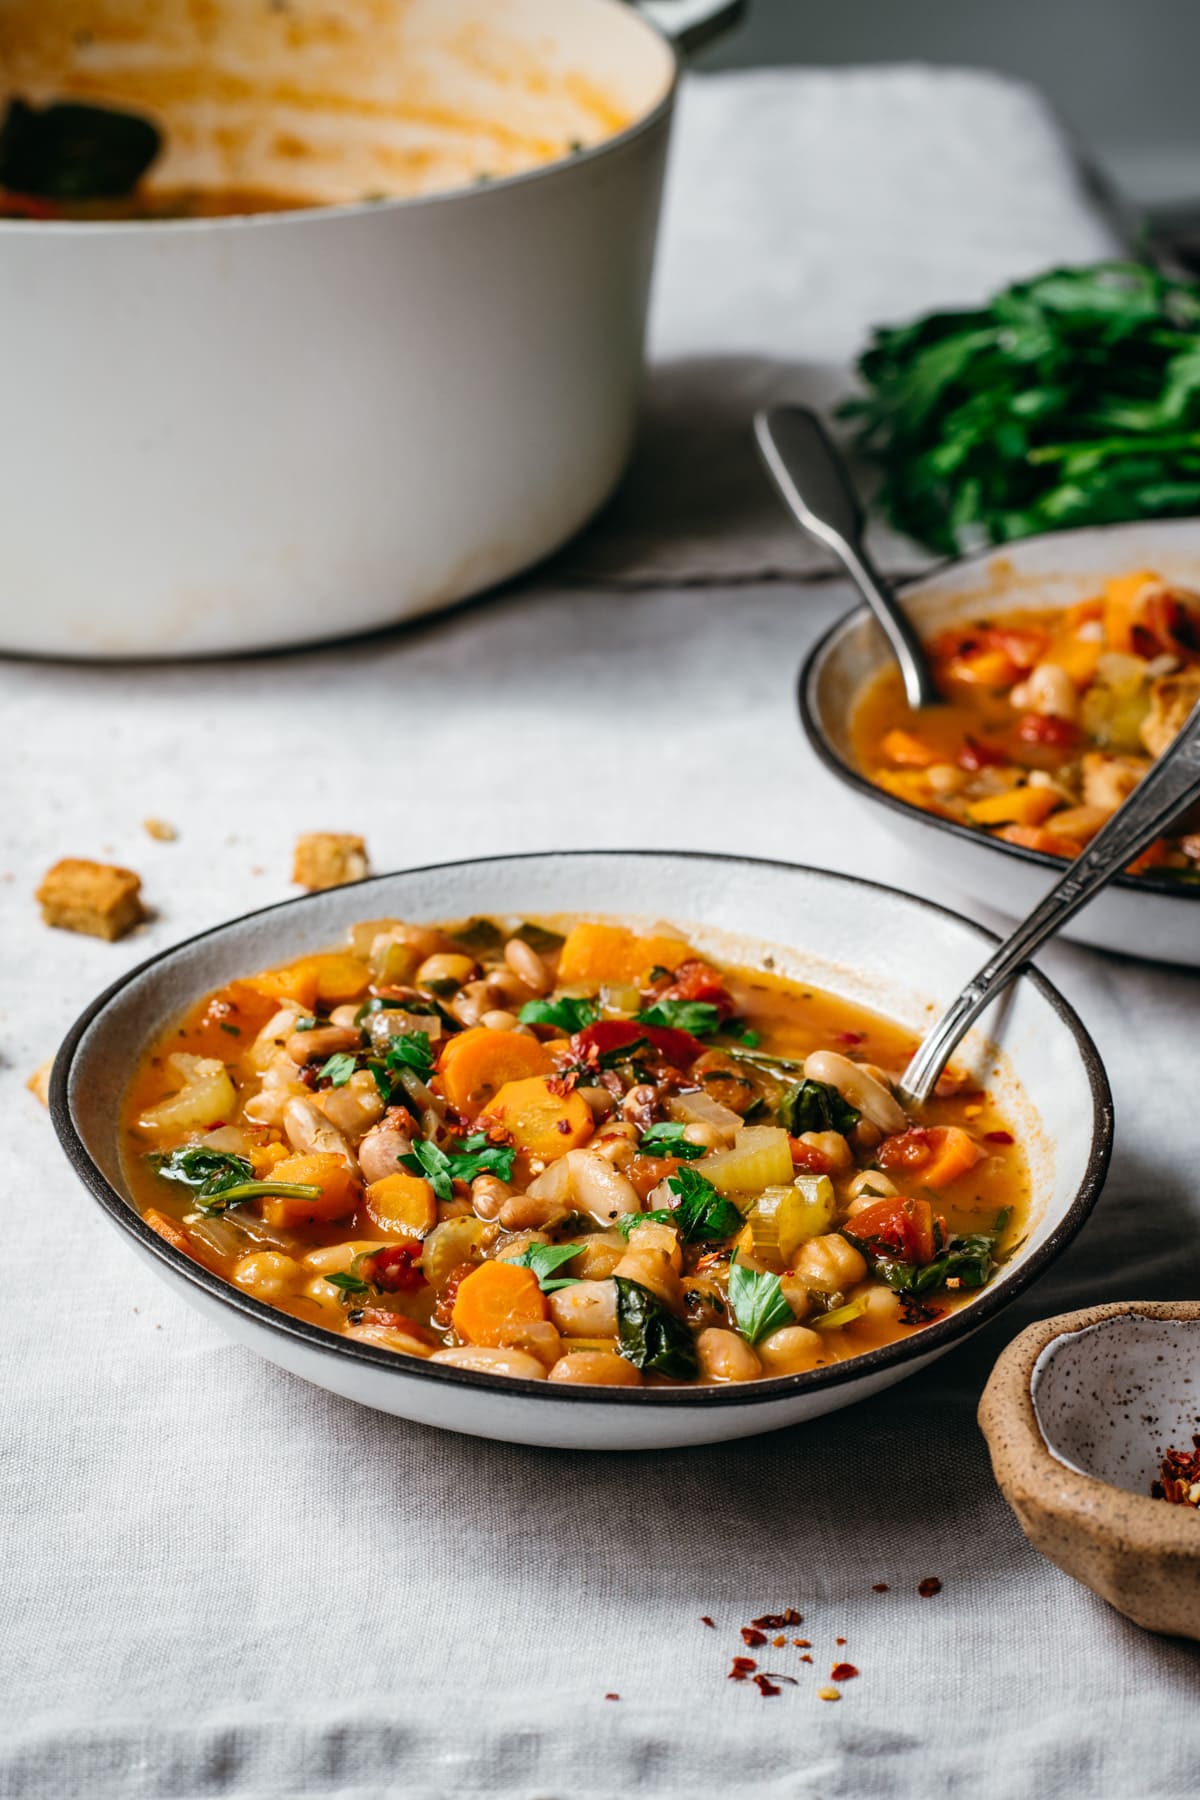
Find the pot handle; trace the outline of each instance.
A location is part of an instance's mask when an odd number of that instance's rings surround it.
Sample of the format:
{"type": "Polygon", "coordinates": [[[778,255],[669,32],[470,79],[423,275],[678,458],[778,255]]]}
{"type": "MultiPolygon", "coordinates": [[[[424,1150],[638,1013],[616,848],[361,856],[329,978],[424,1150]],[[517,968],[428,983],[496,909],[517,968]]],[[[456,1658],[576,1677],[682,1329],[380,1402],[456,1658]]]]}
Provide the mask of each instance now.
{"type": "Polygon", "coordinates": [[[748,0],[632,0],[633,9],[660,31],[682,53],[689,53],[718,38],[740,21],[747,9],[748,0]]]}

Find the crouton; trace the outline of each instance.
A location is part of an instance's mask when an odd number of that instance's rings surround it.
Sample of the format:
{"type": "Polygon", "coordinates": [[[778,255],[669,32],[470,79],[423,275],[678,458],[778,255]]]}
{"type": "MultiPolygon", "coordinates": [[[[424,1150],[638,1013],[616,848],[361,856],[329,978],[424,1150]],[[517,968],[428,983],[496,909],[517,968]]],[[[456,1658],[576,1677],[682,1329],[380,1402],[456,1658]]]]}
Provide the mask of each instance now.
{"type": "Polygon", "coordinates": [[[1194,706],[1200,698],[1200,667],[1189,667],[1175,674],[1160,677],[1152,685],[1150,711],[1141,726],[1141,739],[1147,750],[1155,757],[1163,754],[1186,722],[1194,706]]]}
{"type": "Polygon", "coordinates": [[[140,898],[141,882],[137,874],[127,868],[67,857],[54,865],[46,874],[36,892],[45,924],[114,941],[125,935],[145,917],[140,898]]]}
{"type": "Polygon", "coordinates": [[[41,1064],[26,1080],[25,1086],[43,1106],[49,1108],[49,1081],[54,1059],[50,1058],[41,1064]]]}
{"type": "Polygon", "coordinates": [[[1090,750],[1081,760],[1082,796],[1085,804],[1112,812],[1122,804],[1150,766],[1143,758],[1090,750]]]}
{"type": "Polygon", "coordinates": [[[315,832],[303,834],[296,840],[292,878],[294,882],[312,891],[327,889],[361,880],[368,874],[368,862],[365,841],[355,834],[315,832]]]}

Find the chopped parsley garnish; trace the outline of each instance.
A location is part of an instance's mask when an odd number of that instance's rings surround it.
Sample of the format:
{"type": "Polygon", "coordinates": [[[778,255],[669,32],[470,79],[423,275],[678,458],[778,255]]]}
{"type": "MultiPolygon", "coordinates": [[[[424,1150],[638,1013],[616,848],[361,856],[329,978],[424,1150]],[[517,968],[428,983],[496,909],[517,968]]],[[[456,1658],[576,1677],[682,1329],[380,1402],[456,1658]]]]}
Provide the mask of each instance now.
{"type": "Polygon", "coordinates": [[[213,1150],[197,1145],[179,1147],[167,1155],[153,1154],[150,1159],[161,1178],[182,1184],[192,1190],[198,1210],[206,1216],[217,1216],[232,1206],[261,1197],[319,1198],[322,1189],[315,1185],[257,1180],[250,1160],[232,1153],[213,1150]]]}
{"type": "Polygon", "coordinates": [[[613,1277],[617,1291],[617,1311],[620,1354],[641,1370],[652,1370],[680,1381],[689,1381],[695,1378],[698,1366],[694,1342],[688,1326],[668,1311],[658,1298],[639,1284],[627,1278],[613,1277]]]}
{"type": "Polygon", "coordinates": [[[634,1015],[636,1022],[685,1031],[694,1036],[702,1036],[715,1032],[721,1024],[721,1013],[717,1006],[709,1002],[663,999],[634,1015]]]}
{"type": "Polygon", "coordinates": [[[675,1212],[665,1209],[658,1209],[649,1211],[622,1215],[614,1221],[615,1227],[627,1239],[635,1228],[642,1225],[655,1223],[673,1225],[677,1224],[675,1212]]]}
{"type": "Polygon", "coordinates": [[[324,1278],[329,1284],[348,1294],[363,1295],[370,1292],[370,1285],[359,1276],[346,1272],[334,1272],[327,1274],[324,1278]]]}
{"type": "Polygon", "coordinates": [[[686,1128],[682,1123],[664,1122],[652,1125],[642,1135],[639,1148],[652,1154],[672,1156],[687,1160],[693,1160],[706,1154],[704,1146],[690,1141],[684,1136],[686,1128]]]}
{"type": "Polygon", "coordinates": [[[751,1344],[755,1344],[774,1331],[794,1322],[794,1316],[782,1291],[778,1275],[753,1271],[738,1263],[736,1250],[729,1266],[728,1289],[729,1302],[739,1331],[751,1344]]]}
{"type": "Polygon", "coordinates": [[[318,1028],[320,1022],[315,1015],[306,1015],[297,1019],[294,1024],[293,1029],[298,1032],[307,1032],[318,1028]]]}
{"type": "Polygon", "coordinates": [[[787,1089],[777,1104],[778,1123],[794,1137],[806,1132],[834,1131],[845,1134],[859,1122],[861,1113],[844,1100],[835,1086],[806,1079],[787,1089]]]}
{"type": "Polygon", "coordinates": [[[679,1199],[669,1218],[677,1228],[683,1241],[688,1243],[724,1240],[743,1227],[744,1221],[741,1211],[717,1191],[710,1182],[691,1167],[684,1166],[668,1178],[667,1186],[679,1199]]]}
{"type": "Polygon", "coordinates": [[[564,997],[556,1000],[536,999],[524,1004],[519,1015],[522,1024],[544,1024],[557,1028],[567,1035],[572,1035],[595,1022],[599,1015],[596,1005],[589,999],[564,997]]]}
{"type": "Polygon", "coordinates": [[[386,1066],[393,1071],[406,1067],[414,1071],[422,1081],[427,1081],[433,1072],[435,1057],[428,1032],[418,1030],[401,1034],[390,1040],[385,1056],[386,1066]]]}
{"type": "Polygon", "coordinates": [[[329,1057],[318,1072],[318,1079],[328,1079],[334,1087],[346,1086],[356,1069],[357,1064],[355,1055],[345,1052],[339,1052],[329,1057]]]}
{"type": "Polygon", "coordinates": [[[511,1259],[517,1266],[530,1268],[536,1276],[542,1292],[551,1293],[579,1283],[580,1278],[556,1276],[555,1271],[562,1265],[577,1256],[586,1246],[580,1243],[554,1244],[533,1243],[520,1256],[511,1259]]]}
{"type": "Polygon", "coordinates": [[[400,1163],[412,1173],[429,1179],[436,1198],[445,1202],[453,1199],[454,1180],[470,1181],[480,1173],[489,1172],[506,1181],[511,1178],[515,1149],[489,1144],[484,1134],[477,1133],[463,1140],[456,1150],[447,1153],[428,1139],[415,1139],[412,1153],[399,1158],[400,1163]]]}

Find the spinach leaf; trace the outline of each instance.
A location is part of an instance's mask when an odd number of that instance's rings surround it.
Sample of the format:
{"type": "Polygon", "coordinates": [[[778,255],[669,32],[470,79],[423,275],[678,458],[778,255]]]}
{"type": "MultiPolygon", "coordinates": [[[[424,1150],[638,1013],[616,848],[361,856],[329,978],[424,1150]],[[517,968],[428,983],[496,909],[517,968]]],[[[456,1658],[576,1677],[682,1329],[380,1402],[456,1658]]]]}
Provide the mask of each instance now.
{"type": "Polygon", "coordinates": [[[730,1263],[728,1283],[729,1302],[739,1331],[753,1345],[772,1332],[794,1322],[794,1316],[782,1292],[780,1280],[777,1275],[753,1271],[738,1263],[736,1251],[730,1263]]]}
{"type": "Polygon", "coordinates": [[[861,1114],[846,1102],[834,1086],[807,1079],[787,1089],[778,1102],[776,1110],[778,1123],[792,1135],[798,1136],[805,1132],[836,1131],[845,1135],[859,1122],[861,1114]]]}
{"type": "Polygon", "coordinates": [[[198,1210],[206,1216],[217,1216],[231,1206],[262,1197],[319,1198],[320,1186],[255,1179],[253,1165],[244,1157],[194,1145],[180,1147],[166,1155],[155,1153],[149,1158],[161,1178],[182,1184],[193,1191],[198,1210]]]}
{"type": "Polygon", "coordinates": [[[556,1277],[555,1272],[559,1267],[579,1254],[585,1246],[578,1243],[556,1244],[538,1244],[532,1244],[518,1257],[511,1259],[516,1265],[532,1269],[537,1278],[542,1292],[551,1293],[570,1286],[579,1284],[579,1278],[569,1277],[556,1277]]]}
{"type": "Polygon", "coordinates": [[[56,102],[37,109],[19,98],[12,98],[0,129],[0,185],[16,192],[64,202],[117,197],[131,193],[161,149],[161,135],[149,118],[110,107],[76,102],[56,102]]]}
{"type": "Polygon", "coordinates": [[[918,1298],[945,1287],[950,1281],[960,1288],[975,1290],[987,1285],[999,1265],[997,1249],[1010,1215],[1010,1209],[1004,1209],[996,1217],[991,1232],[972,1234],[951,1238],[944,1251],[927,1264],[920,1265],[872,1257],[872,1273],[900,1295],[918,1298]]]}
{"type": "Polygon", "coordinates": [[[684,1243],[723,1240],[742,1228],[744,1221],[741,1211],[717,1191],[709,1181],[692,1168],[685,1165],[668,1178],[667,1186],[679,1199],[671,1215],[671,1222],[675,1224],[684,1243]]]}
{"type": "Polygon", "coordinates": [[[694,1343],[688,1327],[665,1308],[658,1298],[639,1284],[625,1277],[613,1277],[617,1291],[618,1334],[620,1354],[640,1369],[653,1371],[683,1381],[694,1379],[698,1369],[694,1343]]]}
{"type": "Polygon", "coordinates": [[[685,1127],[682,1123],[665,1122],[651,1125],[642,1135],[639,1148],[652,1154],[673,1156],[688,1160],[694,1160],[706,1154],[704,1146],[693,1143],[684,1137],[685,1127]]]}
{"type": "Polygon", "coordinates": [[[663,999],[657,1002],[649,1008],[638,1012],[633,1016],[639,1023],[682,1030],[694,1036],[708,1035],[716,1031],[722,1022],[719,1008],[710,1002],[663,999]]]}
{"type": "Polygon", "coordinates": [[[520,1021],[526,1024],[545,1024],[555,1027],[567,1035],[572,1035],[594,1022],[599,1016],[597,1007],[588,999],[564,997],[556,1000],[535,999],[524,1004],[519,1015],[520,1021]]]}

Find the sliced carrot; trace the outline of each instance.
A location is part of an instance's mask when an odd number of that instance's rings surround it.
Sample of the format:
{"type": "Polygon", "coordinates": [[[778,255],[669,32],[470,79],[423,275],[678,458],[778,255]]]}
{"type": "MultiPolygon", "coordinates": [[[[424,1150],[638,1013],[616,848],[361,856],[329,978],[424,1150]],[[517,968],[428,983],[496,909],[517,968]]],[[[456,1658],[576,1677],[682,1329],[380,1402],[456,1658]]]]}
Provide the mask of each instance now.
{"type": "Polygon", "coordinates": [[[430,1183],[423,1178],[401,1171],[396,1171],[369,1185],[365,1190],[364,1201],[366,1214],[380,1229],[410,1237],[423,1237],[436,1225],[438,1218],[437,1202],[430,1183]]]}
{"type": "Polygon", "coordinates": [[[317,1003],[317,972],[307,963],[297,963],[246,978],[242,984],[258,995],[275,1001],[290,1000],[309,1010],[317,1003]]]}
{"type": "Polygon", "coordinates": [[[1094,596],[1073,604],[1066,609],[1063,618],[1064,625],[1070,631],[1076,631],[1081,625],[1102,619],[1104,611],[1104,599],[1100,596],[1094,596]]]}
{"type": "Polygon", "coordinates": [[[1039,787],[1021,786],[969,803],[967,807],[968,816],[977,823],[985,825],[1009,824],[1040,825],[1056,807],[1061,806],[1061,797],[1053,790],[1039,787]]]}
{"type": "Polygon", "coordinates": [[[555,1093],[542,1077],[507,1082],[497,1093],[485,1110],[483,1116],[503,1126],[518,1149],[547,1160],[555,1159],[586,1142],[594,1132],[594,1121],[590,1108],[576,1092],[555,1093]]]}
{"type": "Polygon", "coordinates": [[[880,747],[884,755],[895,765],[917,769],[926,768],[939,760],[939,753],[919,736],[900,727],[896,727],[888,731],[883,737],[880,747]]]}
{"type": "Polygon", "coordinates": [[[972,1138],[959,1127],[930,1128],[929,1137],[932,1141],[932,1158],[919,1171],[920,1184],[937,1189],[947,1185],[974,1167],[983,1154],[972,1138]]]}
{"type": "Polygon", "coordinates": [[[547,1049],[532,1037],[514,1032],[497,1031],[479,1026],[447,1039],[439,1060],[438,1071],[442,1091],[451,1105],[468,1118],[473,1118],[505,1084],[524,1078],[551,1073],[555,1065],[547,1049]]]}
{"type": "Polygon", "coordinates": [[[471,1271],[458,1285],[452,1312],[452,1324],[459,1337],[471,1344],[498,1347],[510,1341],[510,1333],[547,1320],[547,1306],[537,1278],[531,1269],[503,1261],[488,1261],[471,1271]]]}
{"type": "Polygon", "coordinates": [[[149,1208],[142,1215],[145,1223],[165,1241],[173,1247],[189,1255],[194,1255],[191,1242],[182,1227],[174,1220],[157,1209],[149,1208]]]}
{"type": "Polygon", "coordinates": [[[1146,598],[1162,585],[1160,577],[1152,571],[1137,570],[1108,580],[1104,589],[1103,619],[1107,649],[1130,654],[1134,648],[1133,637],[1134,627],[1142,620],[1146,598]]]}
{"type": "Polygon", "coordinates": [[[275,1165],[270,1178],[281,1183],[317,1186],[321,1191],[315,1199],[277,1196],[262,1200],[262,1216],[266,1223],[279,1228],[289,1228],[315,1221],[329,1221],[339,1219],[354,1211],[358,1201],[359,1185],[348,1165],[338,1156],[329,1152],[289,1156],[275,1165]]]}
{"type": "Polygon", "coordinates": [[[1011,687],[1022,671],[1006,651],[997,647],[981,646],[961,652],[953,658],[947,669],[949,678],[958,682],[1000,690],[1011,687]]]}
{"type": "Polygon", "coordinates": [[[995,833],[1002,841],[1044,853],[1070,859],[1078,855],[1082,847],[1079,843],[1044,827],[1013,824],[1004,827],[995,833]]]}
{"type": "Polygon", "coordinates": [[[626,927],[596,922],[583,922],[573,927],[565,940],[559,962],[558,979],[562,984],[596,986],[603,982],[635,981],[659,965],[672,971],[693,955],[691,948],[681,939],[657,935],[640,937],[626,927]]]}
{"type": "Polygon", "coordinates": [[[895,769],[880,765],[871,771],[871,780],[886,792],[909,804],[947,818],[955,816],[932,793],[924,771],[916,769],[895,769]]]}

